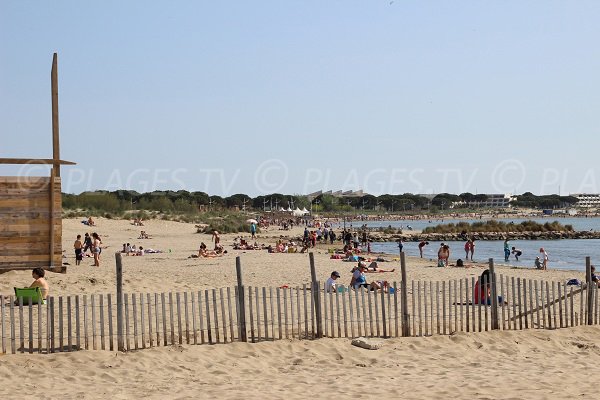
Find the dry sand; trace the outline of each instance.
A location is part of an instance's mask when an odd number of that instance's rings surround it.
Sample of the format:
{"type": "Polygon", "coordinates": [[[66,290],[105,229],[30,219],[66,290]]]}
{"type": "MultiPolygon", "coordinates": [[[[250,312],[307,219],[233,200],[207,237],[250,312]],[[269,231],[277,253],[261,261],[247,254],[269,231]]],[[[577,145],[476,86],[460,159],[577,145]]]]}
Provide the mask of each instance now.
{"type": "MultiPolygon", "coordinates": [[[[0,356],[0,399],[33,393],[50,398],[132,398],[141,396],[151,398],[231,398],[243,396],[247,398],[294,398],[342,396],[363,397],[443,398],[447,397],[510,398],[548,398],[597,397],[592,372],[600,362],[597,340],[600,327],[579,327],[554,331],[491,332],[422,338],[388,339],[381,350],[372,351],[356,348],[346,339],[324,339],[316,341],[286,341],[158,348],[124,354],[105,351],[82,351],[68,354],[0,356]]],[[[162,250],[167,253],[124,258],[125,290],[129,292],[168,292],[231,286],[235,285],[235,255],[242,255],[245,285],[260,286],[302,285],[310,280],[308,256],[304,254],[269,254],[265,251],[232,251],[230,245],[235,235],[222,235],[222,241],[230,254],[218,259],[190,259],[189,255],[196,252],[202,240],[210,246],[210,235],[195,233],[195,225],[156,220],[147,221],[143,228],[133,226],[128,221],[99,219],[94,230],[102,236],[105,245],[100,268],[91,267],[92,258],[85,258],[81,266],[75,266],[72,244],[76,235],[93,231],[76,220],[64,220],[63,244],[69,265],[68,274],[47,274],[53,295],[81,293],[114,293],[114,254],[126,242],[162,250]],[[154,237],[147,240],[137,240],[141,228],[154,237]]],[[[409,258],[408,275],[411,280],[444,280],[478,276],[484,267],[438,269],[433,261],[409,258]]],[[[326,245],[314,250],[319,279],[325,280],[333,269],[342,273],[342,284],[350,281],[352,264],[329,259],[326,245]]],[[[583,278],[581,273],[570,271],[550,271],[518,270],[499,267],[498,272],[510,276],[562,281],[574,277],[583,278]]],[[[27,285],[31,280],[29,271],[14,271],[0,275],[0,294],[11,295],[12,287],[27,285]]],[[[259,235],[258,243],[273,244],[279,235],[289,233],[273,229],[259,235]]],[[[399,269],[392,273],[378,274],[391,281],[400,281],[399,269]]],[[[397,262],[381,264],[387,268],[399,267],[397,262]]]]}

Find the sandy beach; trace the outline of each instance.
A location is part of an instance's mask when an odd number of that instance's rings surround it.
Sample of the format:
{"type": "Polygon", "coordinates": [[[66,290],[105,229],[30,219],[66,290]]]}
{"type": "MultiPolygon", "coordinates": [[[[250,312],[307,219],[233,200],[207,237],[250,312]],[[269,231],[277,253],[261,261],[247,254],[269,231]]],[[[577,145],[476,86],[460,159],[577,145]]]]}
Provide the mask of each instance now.
{"type": "MultiPolygon", "coordinates": [[[[322,339],[317,341],[285,340],[252,344],[241,343],[196,346],[186,345],[119,353],[107,351],[82,351],[68,354],[0,356],[0,396],[7,397],[19,393],[44,392],[47,398],[132,398],[142,396],[149,398],[238,398],[298,398],[346,395],[362,398],[442,398],[447,396],[490,398],[556,398],[594,396],[595,389],[590,371],[600,362],[597,345],[599,327],[577,327],[568,329],[462,333],[429,337],[386,339],[381,350],[371,351],[351,346],[349,339],[322,339]]],[[[230,247],[236,235],[222,235],[221,240],[228,252],[224,257],[209,259],[188,258],[204,242],[211,248],[211,235],[196,233],[195,225],[161,220],[146,221],[144,227],[133,226],[129,221],[98,218],[96,227],[90,228],[73,219],[63,221],[64,261],[70,263],[67,274],[47,274],[53,295],[115,293],[115,253],[127,242],[164,252],[140,256],[123,256],[125,292],[159,292],[186,291],[235,286],[235,256],[241,255],[245,285],[273,287],[302,285],[311,281],[308,254],[270,254],[265,251],[235,251],[230,247]],[[100,267],[92,267],[92,258],[85,258],[80,266],[76,266],[72,249],[76,234],[97,231],[103,238],[104,248],[100,267]],[[141,228],[151,235],[152,239],[138,239],[141,228]]],[[[471,268],[437,268],[435,260],[408,258],[408,280],[436,281],[478,277],[486,263],[473,264],[471,268]]],[[[324,281],[334,269],[341,273],[341,283],[349,283],[353,264],[331,259],[327,251],[332,246],[322,245],[314,249],[318,278],[324,281]]],[[[572,271],[517,269],[498,266],[498,273],[506,276],[561,281],[575,277],[583,280],[583,274],[572,271]]],[[[30,271],[13,271],[0,275],[0,293],[10,295],[13,286],[26,286],[31,282],[30,271]]],[[[301,229],[294,232],[273,229],[259,233],[258,243],[273,244],[281,235],[300,234],[301,229]]],[[[390,262],[380,265],[397,271],[378,275],[390,281],[400,281],[399,266],[393,255],[384,255],[390,262]]]]}

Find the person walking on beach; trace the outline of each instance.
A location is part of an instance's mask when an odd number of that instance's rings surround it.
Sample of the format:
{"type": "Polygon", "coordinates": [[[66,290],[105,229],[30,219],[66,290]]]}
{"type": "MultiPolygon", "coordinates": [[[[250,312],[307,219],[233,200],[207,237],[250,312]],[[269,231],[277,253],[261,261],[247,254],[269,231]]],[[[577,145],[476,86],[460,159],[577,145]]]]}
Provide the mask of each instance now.
{"type": "Polygon", "coordinates": [[[423,250],[426,245],[429,245],[429,242],[427,241],[421,241],[418,246],[420,254],[420,258],[423,258],[423,250]]]}
{"type": "Polygon", "coordinates": [[[83,256],[82,254],[83,244],[81,240],[81,235],[77,235],[76,241],[74,243],[74,248],[76,260],[76,265],[80,265],[83,256]]]}
{"type": "Polygon", "coordinates": [[[257,228],[255,223],[253,222],[252,221],[250,228],[251,235],[252,239],[255,239],[256,235],[256,232],[257,228]]]}
{"type": "Polygon", "coordinates": [[[102,242],[99,236],[95,231],[92,235],[93,241],[93,245],[92,250],[94,258],[94,262],[93,266],[95,266],[99,267],[100,265],[99,260],[101,249],[101,244],[102,242]]]}
{"type": "Polygon", "coordinates": [[[507,262],[509,261],[510,253],[510,246],[508,238],[506,238],[504,242],[504,252],[505,262],[507,262]]]}
{"type": "Polygon", "coordinates": [[[522,250],[518,249],[517,249],[514,247],[512,247],[512,254],[514,254],[516,260],[519,261],[519,258],[522,254],[522,250]]]}
{"type": "Polygon", "coordinates": [[[548,254],[547,253],[544,248],[540,248],[539,252],[540,252],[542,263],[542,268],[543,270],[547,270],[547,264],[549,260],[548,254]]]}

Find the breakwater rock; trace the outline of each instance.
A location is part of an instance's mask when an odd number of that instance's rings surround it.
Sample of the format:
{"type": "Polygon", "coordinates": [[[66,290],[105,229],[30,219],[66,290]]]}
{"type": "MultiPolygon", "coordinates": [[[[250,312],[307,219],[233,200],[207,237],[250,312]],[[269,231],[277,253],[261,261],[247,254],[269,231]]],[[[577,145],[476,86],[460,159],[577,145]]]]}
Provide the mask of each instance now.
{"type": "MultiPolygon", "coordinates": [[[[530,232],[527,231],[523,232],[486,232],[468,233],[467,236],[475,238],[475,240],[503,240],[507,238],[511,240],[549,240],[572,239],[600,239],[600,232],[596,231],[568,231],[530,232]]],[[[369,237],[372,242],[394,242],[400,239],[406,242],[414,242],[423,240],[430,241],[465,241],[465,236],[458,233],[405,233],[387,234],[375,232],[370,232],[369,237]]]]}

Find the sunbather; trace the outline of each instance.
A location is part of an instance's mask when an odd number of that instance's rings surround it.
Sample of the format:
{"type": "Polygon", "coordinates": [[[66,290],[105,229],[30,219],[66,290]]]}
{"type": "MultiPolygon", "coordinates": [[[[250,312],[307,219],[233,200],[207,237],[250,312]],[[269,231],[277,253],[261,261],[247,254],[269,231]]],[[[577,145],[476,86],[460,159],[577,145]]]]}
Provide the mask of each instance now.
{"type": "Polygon", "coordinates": [[[30,286],[30,288],[39,287],[42,294],[42,298],[45,300],[49,293],[49,285],[45,278],[45,271],[41,268],[35,268],[32,272],[32,276],[34,280],[30,286]]]}

